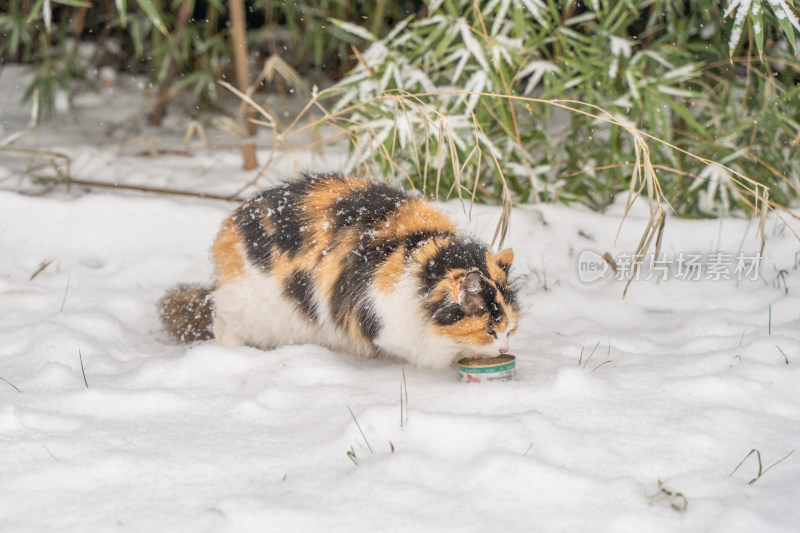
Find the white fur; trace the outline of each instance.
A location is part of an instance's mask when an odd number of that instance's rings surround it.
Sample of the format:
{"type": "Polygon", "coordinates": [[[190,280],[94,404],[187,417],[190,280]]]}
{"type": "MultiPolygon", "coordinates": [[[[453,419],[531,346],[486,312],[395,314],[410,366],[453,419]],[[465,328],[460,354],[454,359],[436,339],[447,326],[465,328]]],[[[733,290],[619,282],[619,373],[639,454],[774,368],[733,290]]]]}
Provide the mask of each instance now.
{"type": "Polygon", "coordinates": [[[383,327],[374,342],[382,351],[399,357],[419,366],[438,368],[446,367],[462,357],[493,357],[508,351],[509,347],[508,331],[512,330],[515,324],[511,323],[506,331],[497,333],[497,338],[487,345],[477,346],[457,343],[435,331],[428,311],[424,309],[423,300],[419,294],[419,284],[413,272],[406,271],[390,293],[386,293],[373,288],[372,295],[376,310],[381,318],[383,327]]]}
{"type": "Polygon", "coordinates": [[[372,294],[376,310],[382,321],[382,329],[374,342],[384,352],[399,357],[417,365],[438,368],[445,367],[457,359],[461,350],[459,346],[446,338],[436,334],[426,316],[427,312],[422,306],[423,301],[419,295],[419,286],[414,275],[406,271],[389,294],[373,289],[372,294]]]}
{"type": "MultiPolygon", "coordinates": [[[[246,261],[244,275],[219,286],[214,292],[214,335],[220,344],[226,346],[248,345],[266,349],[293,344],[318,344],[337,350],[364,356],[374,356],[373,352],[345,336],[335,325],[326,303],[316,298],[318,322],[313,324],[290,298],[285,297],[281,287],[274,279],[246,261]]],[[[484,347],[459,344],[446,337],[436,333],[424,307],[416,275],[407,270],[389,293],[372,288],[370,296],[374,302],[374,309],[381,322],[381,329],[374,343],[381,353],[398,357],[418,366],[443,368],[464,356],[495,356],[508,350],[508,331],[497,334],[498,338],[484,347]]]]}
{"type": "Polygon", "coordinates": [[[249,345],[265,349],[291,344],[320,344],[333,349],[358,353],[358,347],[351,343],[331,325],[327,310],[321,302],[317,302],[322,324],[312,324],[294,302],[283,295],[282,287],[270,276],[265,274],[246,262],[244,275],[220,286],[214,292],[214,333],[220,345],[231,346],[249,345]]]}

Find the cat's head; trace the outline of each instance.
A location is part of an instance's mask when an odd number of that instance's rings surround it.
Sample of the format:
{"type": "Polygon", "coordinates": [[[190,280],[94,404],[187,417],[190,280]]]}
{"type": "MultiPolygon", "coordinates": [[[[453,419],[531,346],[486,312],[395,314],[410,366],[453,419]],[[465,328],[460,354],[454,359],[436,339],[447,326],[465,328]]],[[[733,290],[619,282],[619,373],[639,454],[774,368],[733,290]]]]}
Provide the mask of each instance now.
{"type": "Polygon", "coordinates": [[[453,243],[440,249],[436,256],[430,259],[427,270],[431,274],[429,291],[426,298],[426,307],[431,314],[436,332],[455,344],[459,355],[473,357],[493,357],[508,352],[510,348],[509,338],[516,330],[519,318],[519,309],[515,287],[507,279],[514,255],[510,248],[494,253],[477,243],[468,241],[453,243]]]}

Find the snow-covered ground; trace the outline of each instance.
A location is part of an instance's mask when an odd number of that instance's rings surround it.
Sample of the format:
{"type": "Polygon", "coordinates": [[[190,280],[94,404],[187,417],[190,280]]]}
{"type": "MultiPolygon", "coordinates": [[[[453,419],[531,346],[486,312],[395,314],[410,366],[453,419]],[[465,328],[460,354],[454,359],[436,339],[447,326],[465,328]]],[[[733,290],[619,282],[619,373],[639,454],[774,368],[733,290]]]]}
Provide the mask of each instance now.
{"type": "MultiPolygon", "coordinates": [[[[518,376],[512,383],[460,384],[456,368],[434,371],[406,366],[395,360],[362,360],[315,346],[289,346],[269,352],[248,348],[227,349],[208,343],[187,347],[170,344],[158,323],[155,304],[165,289],[178,282],[210,280],[208,249],[220,223],[236,203],[131,192],[57,188],[41,198],[19,193],[41,190],[20,172],[42,156],[0,151],[0,440],[0,531],[627,531],[796,531],[800,520],[800,452],[785,457],[800,445],[800,317],[798,241],[778,218],[767,220],[765,252],[755,281],[748,260],[760,247],[755,223],[733,218],[703,221],[668,219],[663,247],[673,261],[666,280],[636,280],[622,300],[624,282],[608,279],[587,283],[598,256],[610,251],[624,273],[625,255],[634,249],[646,219],[645,206],[634,208],[614,246],[622,203],[601,214],[562,205],[522,206],[513,211],[509,241],[514,248],[524,316],[511,347],[518,358],[518,376]],[[676,261],[720,250],[731,255],[705,258],[699,280],[676,261]],[[401,413],[401,392],[405,383],[409,403],[401,413]]],[[[255,176],[240,170],[237,151],[196,149],[189,155],[142,156],[120,134],[99,134],[93,120],[118,133],[144,97],[132,92],[91,102],[14,143],[15,148],[59,151],[71,156],[73,177],[231,194],[255,176]]],[[[7,69],[0,76],[2,139],[25,126],[26,113],[7,69]]],[[[469,221],[457,202],[443,206],[467,229],[489,240],[500,211],[476,205],[469,221]]],[[[294,155],[308,168],[336,166],[342,151],[334,149],[321,156],[299,149],[294,155]]],[[[131,135],[163,135],[166,147],[179,149],[186,118],[161,131],[131,131],[131,135]]],[[[260,186],[288,176],[291,163],[268,168],[260,186]]]]}

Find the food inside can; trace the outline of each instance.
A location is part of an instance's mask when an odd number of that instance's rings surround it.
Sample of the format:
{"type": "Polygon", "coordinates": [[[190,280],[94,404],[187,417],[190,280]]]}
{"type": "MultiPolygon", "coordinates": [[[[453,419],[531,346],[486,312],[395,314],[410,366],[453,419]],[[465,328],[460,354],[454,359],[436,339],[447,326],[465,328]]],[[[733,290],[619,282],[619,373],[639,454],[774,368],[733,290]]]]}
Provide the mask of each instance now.
{"type": "Polygon", "coordinates": [[[512,379],[516,373],[515,362],[515,356],[506,354],[496,357],[480,359],[467,358],[463,358],[458,361],[459,375],[462,382],[507,381],[512,379]]]}

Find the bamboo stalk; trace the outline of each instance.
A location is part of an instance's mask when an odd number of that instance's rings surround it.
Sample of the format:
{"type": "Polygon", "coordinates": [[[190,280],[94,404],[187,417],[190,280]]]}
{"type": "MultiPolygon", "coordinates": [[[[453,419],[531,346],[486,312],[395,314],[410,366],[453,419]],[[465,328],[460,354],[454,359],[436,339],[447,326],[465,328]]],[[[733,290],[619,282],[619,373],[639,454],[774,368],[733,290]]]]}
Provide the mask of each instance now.
{"type": "MultiPolygon", "coordinates": [[[[246,24],[243,0],[230,0],[230,15],[232,26],[232,42],[234,61],[238,87],[241,92],[247,93],[250,83],[250,76],[248,64],[246,36],[246,24]]],[[[256,152],[254,143],[250,142],[242,145],[243,167],[246,171],[257,168],[256,152]]],[[[251,137],[257,133],[257,125],[249,120],[255,118],[255,110],[248,104],[245,108],[246,120],[248,131],[251,137]]]]}
{"type": "MultiPolygon", "coordinates": [[[[160,126],[165,113],[166,103],[170,96],[169,94],[170,88],[175,77],[178,73],[178,63],[176,59],[177,49],[173,55],[171,56],[167,72],[161,85],[156,99],[156,103],[148,121],[151,126],[160,126]]],[[[183,0],[180,7],[175,28],[170,39],[172,45],[177,46],[176,39],[188,23],[191,13],[191,0],[183,0]]]]}
{"type": "Polygon", "coordinates": [[[72,22],[72,31],[74,36],[79,40],[83,32],[85,21],[85,17],[88,7],[80,7],[75,9],[74,10],[74,16],[72,22]]]}

